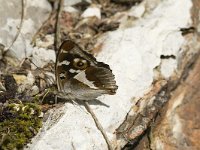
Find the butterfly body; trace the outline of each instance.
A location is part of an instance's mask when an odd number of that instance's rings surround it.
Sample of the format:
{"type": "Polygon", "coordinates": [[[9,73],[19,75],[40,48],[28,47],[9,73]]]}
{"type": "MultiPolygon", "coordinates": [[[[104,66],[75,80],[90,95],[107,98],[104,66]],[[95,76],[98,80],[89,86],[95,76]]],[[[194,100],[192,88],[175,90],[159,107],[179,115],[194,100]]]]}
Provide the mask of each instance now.
{"type": "Polygon", "coordinates": [[[58,89],[61,97],[72,100],[92,100],[103,94],[115,94],[116,91],[118,87],[117,87],[115,79],[109,66],[108,65],[101,62],[97,62],[95,58],[90,54],[84,51],[76,44],[70,40],[65,40],[61,46],[57,55],[56,65],[55,67],[56,73],[55,73],[58,89]]]}

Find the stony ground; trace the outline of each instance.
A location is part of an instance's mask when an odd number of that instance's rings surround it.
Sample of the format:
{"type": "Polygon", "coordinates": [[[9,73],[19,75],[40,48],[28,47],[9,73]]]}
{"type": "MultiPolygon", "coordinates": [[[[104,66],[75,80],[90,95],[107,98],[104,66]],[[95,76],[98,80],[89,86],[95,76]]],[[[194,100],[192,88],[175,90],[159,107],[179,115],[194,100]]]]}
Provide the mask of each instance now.
{"type": "Polygon", "coordinates": [[[199,134],[198,115],[199,98],[197,93],[199,86],[199,61],[199,33],[198,28],[199,22],[198,15],[200,6],[198,0],[184,0],[180,1],[174,0],[161,1],[157,0],[87,0],[83,1],[79,0],[37,0],[17,1],[13,0],[7,1],[0,0],[1,4],[0,9],[0,114],[0,149],[61,149],[110,149],[114,148],[119,149],[199,149],[197,138],[199,134]],[[67,39],[74,41],[83,49],[97,57],[97,60],[109,64],[115,76],[119,88],[115,96],[105,96],[98,98],[102,103],[91,102],[91,107],[94,111],[108,136],[110,143],[106,142],[97,128],[92,118],[81,104],[73,104],[61,98],[55,103],[56,91],[55,74],[54,66],[58,49],[62,42],[67,39]]]}

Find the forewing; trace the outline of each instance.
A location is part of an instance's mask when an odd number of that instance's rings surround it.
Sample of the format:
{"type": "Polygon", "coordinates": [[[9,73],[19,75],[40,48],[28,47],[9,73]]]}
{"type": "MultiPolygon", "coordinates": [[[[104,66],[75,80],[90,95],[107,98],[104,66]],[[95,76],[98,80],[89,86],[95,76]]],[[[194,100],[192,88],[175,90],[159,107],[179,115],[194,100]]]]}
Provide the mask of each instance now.
{"type": "Polygon", "coordinates": [[[114,77],[110,68],[108,65],[101,62],[97,62],[95,58],[90,54],[82,50],[78,45],[73,42],[69,40],[67,40],[62,44],[57,55],[56,66],[55,65],[56,73],[56,78],[57,82],[58,90],[63,92],[70,95],[68,96],[70,97],[80,99],[84,99],[95,98],[101,95],[102,94],[115,94],[117,87],[114,77]]]}
{"type": "Polygon", "coordinates": [[[82,51],[82,50],[78,45],[73,42],[69,40],[65,41],[64,41],[60,48],[58,53],[55,67],[56,73],[55,72],[58,89],[59,90],[63,90],[64,85],[67,81],[71,79],[76,75],[87,68],[91,63],[90,61],[83,57],[85,55],[81,55],[82,51]],[[83,68],[76,65],[79,64],[78,61],[83,62],[84,64],[83,68]]]}

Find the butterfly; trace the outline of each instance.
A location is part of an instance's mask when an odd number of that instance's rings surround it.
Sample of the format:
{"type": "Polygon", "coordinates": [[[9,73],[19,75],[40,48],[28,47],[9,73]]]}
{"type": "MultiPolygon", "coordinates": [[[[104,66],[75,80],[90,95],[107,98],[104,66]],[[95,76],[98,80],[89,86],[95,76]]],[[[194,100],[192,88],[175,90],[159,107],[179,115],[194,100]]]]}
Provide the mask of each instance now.
{"type": "Polygon", "coordinates": [[[70,40],[65,40],[61,45],[58,52],[56,60],[55,69],[55,73],[56,81],[59,92],[58,97],[64,98],[70,100],[93,100],[100,96],[104,94],[114,95],[118,87],[116,84],[115,78],[110,67],[106,64],[102,62],[98,62],[93,55],[88,53],[78,46],[77,44],[70,40]]]}

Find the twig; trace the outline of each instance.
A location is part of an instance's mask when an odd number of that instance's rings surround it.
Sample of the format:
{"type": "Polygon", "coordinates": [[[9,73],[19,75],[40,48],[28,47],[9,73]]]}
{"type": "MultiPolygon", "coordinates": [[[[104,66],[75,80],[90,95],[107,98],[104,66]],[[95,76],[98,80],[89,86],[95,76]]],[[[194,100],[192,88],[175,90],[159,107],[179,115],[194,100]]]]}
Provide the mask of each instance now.
{"type": "Polygon", "coordinates": [[[102,134],[107,144],[109,150],[113,150],[112,146],[103,128],[98,120],[96,116],[89,105],[88,102],[85,101],[84,104],[86,109],[91,115],[94,120],[95,123],[97,127],[102,134]]]}
{"type": "Polygon", "coordinates": [[[11,46],[7,46],[9,47],[5,49],[5,52],[9,50],[13,45],[14,43],[17,39],[21,31],[23,23],[24,17],[24,0],[21,0],[22,9],[21,18],[18,31],[17,32],[11,44],[9,45],[11,46]]]}
{"type": "Polygon", "coordinates": [[[41,32],[42,34],[42,31],[45,25],[46,25],[50,22],[49,21],[54,13],[54,11],[52,11],[49,16],[47,20],[45,20],[39,29],[34,35],[31,41],[31,45],[35,45],[36,41],[36,40],[38,37],[41,32]]]}
{"type": "Polygon", "coordinates": [[[60,46],[61,42],[60,26],[60,20],[63,6],[63,2],[64,4],[63,0],[59,0],[58,9],[58,11],[56,21],[56,27],[55,40],[55,44],[56,50],[58,50],[60,46]]]}

